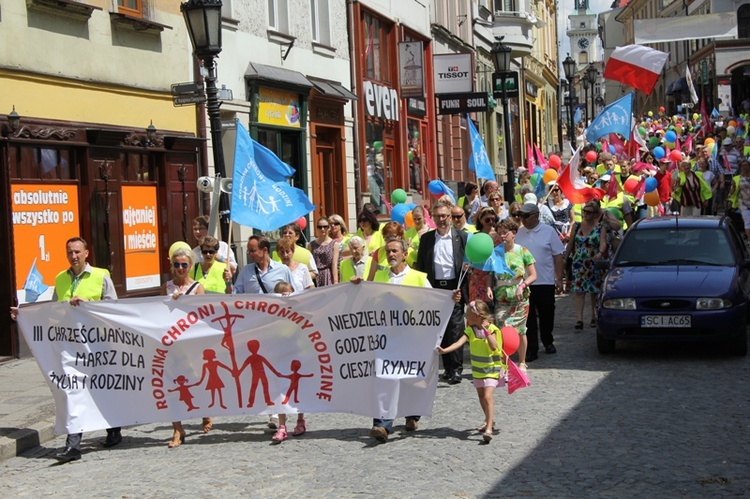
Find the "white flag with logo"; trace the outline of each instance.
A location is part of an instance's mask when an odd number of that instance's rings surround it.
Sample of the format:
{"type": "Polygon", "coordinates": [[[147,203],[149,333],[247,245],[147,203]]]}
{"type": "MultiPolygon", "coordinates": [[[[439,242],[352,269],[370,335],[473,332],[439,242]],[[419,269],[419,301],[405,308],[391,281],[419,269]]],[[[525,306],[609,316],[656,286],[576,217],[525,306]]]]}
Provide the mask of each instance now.
{"type": "Polygon", "coordinates": [[[693,104],[698,104],[698,97],[696,92],[691,74],[689,67],[686,67],[686,74],[685,76],[687,84],[693,104]]]}

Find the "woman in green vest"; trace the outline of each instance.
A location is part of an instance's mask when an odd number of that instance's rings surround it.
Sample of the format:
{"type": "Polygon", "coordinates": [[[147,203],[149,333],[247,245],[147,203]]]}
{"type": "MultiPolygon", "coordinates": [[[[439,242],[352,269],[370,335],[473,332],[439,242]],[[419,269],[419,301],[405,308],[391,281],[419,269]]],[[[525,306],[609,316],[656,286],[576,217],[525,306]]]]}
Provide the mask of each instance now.
{"type": "Polygon", "coordinates": [[[216,261],[215,257],[219,247],[219,241],[211,236],[206,236],[201,243],[201,250],[203,262],[197,263],[193,266],[190,272],[190,278],[200,283],[207,293],[231,293],[232,287],[231,280],[232,276],[226,264],[216,261]]]}
{"type": "Polygon", "coordinates": [[[672,198],[679,202],[680,208],[680,215],[685,216],[699,216],[703,205],[712,197],[711,193],[711,189],[702,177],[702,172],[693,172],[691,163],[687,158],[680,162],[678,174],[672,177],[672,198]]]}

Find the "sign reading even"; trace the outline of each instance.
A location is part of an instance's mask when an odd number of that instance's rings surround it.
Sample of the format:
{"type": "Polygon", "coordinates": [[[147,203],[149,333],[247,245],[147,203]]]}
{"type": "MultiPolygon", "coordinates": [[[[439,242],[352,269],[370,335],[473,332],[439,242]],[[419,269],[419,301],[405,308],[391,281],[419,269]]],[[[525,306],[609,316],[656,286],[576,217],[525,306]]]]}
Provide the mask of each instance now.
{"type": "Polygon", "coordinates": [[[336,412],[390,418],[414,414],[431,415],[438,379],[438,356],[436,351],[453,309],[450,291],[402,286],[369,282],[325,287],[286,297],[271,294],[213,295],[135,298],[89,302],[74,308],[65,303],[48,303],[20,308],[18,319],[21,331],[46,378],[56,403],[56,433],[70,433],[152,422],[166,422],[189,419],[207,410],[214,416],[307,412],[336,412]],[[218,394],[219,404],[212,404],[218,394]]]}
{"type": "Polygon", "coordinates": [[[293,92],[262,87],[258,91],[259,98],[257,119],[259,123],[286,127],[301,128],[301,119],[299,94],[293,92]]]}
{"type": "Polygon", "coordinates": [[[400,91],[402,98],[413,97],[424,97],[424,91],[423,48],[422,41],[399,42],[400,85],[400,91]]]}
{"type": "Polygon", "coordinates": [[[435,90],[435,94],[456,93],[463,93],[472,92],[473,86],[472,55],[468,54],[442,54],[433,56],[433,66],[435,90]]]}
{"type": "Polygon", "coordinates": [[[127,291],[155,288],[161,285],[160,279],[159,256],[158,243],[159,239],[157,205],[157,191],[156,186],[122,186],[122,202],[123,210],[122,214],[126,281],[125,282],[127,291]]]}
{"type": "Polygon", "coordinates": [[[69,267],[66,252],[66,240],[80,235],[78,185],[20,184],[13,183],[11,187],[11,201],[17,298],[19,304],[40,300],[44,301],[52,299],[55,278],[57,274],[69,267]],[[41,279],[41,284],[50,288],[33,299],[27,300],[24,285],[29,278],[41,279]]]}
{"type": "Polygon", "coordinates": [[[489,102],[488,93],[477,93],[458,94],[442,95],[438,95],[438,114],[462,114],[476,112],[486,112],[489,107],[489,102]]]}
{"type": "Polygon", "coordinates": [[[399,121],[399,96],[397,90],[387,87],[367,80],[363,82],[365,101],[365,108],[369,116],[380,118],[392,121],[399,121]]]}

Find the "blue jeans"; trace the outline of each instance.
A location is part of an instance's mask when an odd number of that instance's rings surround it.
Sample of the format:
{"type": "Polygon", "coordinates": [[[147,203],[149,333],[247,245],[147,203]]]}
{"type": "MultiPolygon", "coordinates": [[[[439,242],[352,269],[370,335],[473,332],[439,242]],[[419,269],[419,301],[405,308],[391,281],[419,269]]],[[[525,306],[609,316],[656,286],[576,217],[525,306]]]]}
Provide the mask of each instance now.
{"type": "MultiPolygon", "coordinates": [[[[391,433],[394,420],[392,419],[386,419],[374,418],[373,421],[373,427],[384,427],[388,434],[391,433]]],[[[410,418],[419,421],[421,416],[408,416],[407,419],[410,418]]]]}

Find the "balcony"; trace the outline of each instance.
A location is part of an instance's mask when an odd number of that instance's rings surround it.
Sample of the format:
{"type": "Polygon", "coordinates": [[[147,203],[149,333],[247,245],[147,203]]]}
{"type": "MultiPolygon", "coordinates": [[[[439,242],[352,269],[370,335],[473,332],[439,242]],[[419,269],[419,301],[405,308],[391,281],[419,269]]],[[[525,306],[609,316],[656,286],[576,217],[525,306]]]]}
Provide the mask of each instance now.
{"type": "Polygon", "coordinates": [[[532,30],[536,27],[539,22],[535,16],[529,12],[519,11],[506,11],[495,11],[493,15],[492,30],[494,36],[504,36],[503,42],[512,48],[512,58],[527,56],[531,54],[533,41],[532,30]]]}

